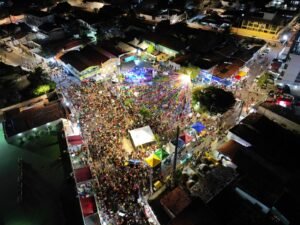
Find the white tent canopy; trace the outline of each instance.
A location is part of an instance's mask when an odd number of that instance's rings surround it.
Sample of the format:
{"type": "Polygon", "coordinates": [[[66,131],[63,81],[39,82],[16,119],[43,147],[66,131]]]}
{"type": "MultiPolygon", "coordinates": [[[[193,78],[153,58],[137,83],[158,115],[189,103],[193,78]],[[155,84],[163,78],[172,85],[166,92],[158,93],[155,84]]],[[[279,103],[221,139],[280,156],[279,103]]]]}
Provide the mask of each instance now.
{"type": "Polygon", "coordinates": [[[167,152],[170,154],[173,154],[171,153],[175,152],[175,148],[174,144],[173,144],[170,142],[169,141],[166,145],[166,147],[165,147],[167,152]]]}
{"type": "Polygon", "coordinates": [[[143,127],[132,130],[129,131],[132,141],[134,145],[134,147],[137,147],[144,144],[150,143],[155,141],[155,138],[153,133],[150,127],[151,126],[146,126],[144,127],[143,127]]]}

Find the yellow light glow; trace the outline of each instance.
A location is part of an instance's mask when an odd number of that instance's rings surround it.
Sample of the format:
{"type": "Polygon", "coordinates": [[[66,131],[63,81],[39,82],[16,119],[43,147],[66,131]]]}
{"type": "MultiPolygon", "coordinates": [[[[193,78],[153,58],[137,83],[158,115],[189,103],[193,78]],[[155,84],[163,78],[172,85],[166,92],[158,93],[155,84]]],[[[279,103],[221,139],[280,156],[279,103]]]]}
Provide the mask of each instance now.
{"type": "Polygon", "coordinates": [[[190,84],[191,81],[190,76],[186,75],[180,75],[180,77],[179,77],[182,83],[185,84],[190,84]]]}

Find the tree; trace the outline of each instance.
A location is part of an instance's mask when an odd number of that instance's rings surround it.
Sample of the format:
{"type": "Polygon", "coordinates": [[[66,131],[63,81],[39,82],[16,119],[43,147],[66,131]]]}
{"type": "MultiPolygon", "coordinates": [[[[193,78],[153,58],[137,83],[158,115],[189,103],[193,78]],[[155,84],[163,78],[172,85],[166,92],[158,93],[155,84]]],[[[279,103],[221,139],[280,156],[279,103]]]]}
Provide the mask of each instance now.
{"type": "Polygon", "coordinates": [[[264,87],[267,85],[268,81],[269,78],[268,73],[263,73],[265,74],[262,74],[259,78],[257,83],[259,87],[263,88],[264,87]]]}
{"type": "Polygon", "coordinates": [[[119,74],[118,77],[119,82],[122,83],[125,79],[125,75],[123,74],[119,74]]]}
{"type": "Polygon", "coordinates": [[[30,84],[35,84],[37,85],[42,83],[43,81],[48,79],[48,74],[40,67],[36,67],[34,71],[29,73],[29,75],[28,80],[32,83],[30,84]]]}
{"type": "Polygon", "coordinates": [[[132,98],[127,98],[124,102],[124,104],[126,107],[130,107],[131,109],[133,102],[134,102],[132,98]]]}
{"type": "Polygon", "coordinates": [[[51,89],[50,85],[48,84],[43,84],[45,85],[40,85],[33,90],[33,94],[36,96],[40,96],[40,95],[48,93],[51,89]]]}
{"type": "Polygon", "coordinates": [[[235,103],[235,98],[232,92],[229,92],[217,87],[211,86],[203,88],[199,87],[194,88],[193,91],[192,96],[194,104],[196,103],[200,105],[200,110],[208,111],[209,112],[213,114],[222,113],[223,113],[230,109],[235,103]]]}
{"type": "Polygon", "coordinates": [[[37,67],[34,71],[30,73],[28,79],[30,82],[30,86],[28,90],[30,95],[38,96],[44,94],[45,94],[55,89],[56,88],[56,84],[55,82],[50,80],[48,75],[41,67],[37,67]]]}
{"type": "Polygon", "coordinates": [[[146,51],[151,54],[155,51],[155,46],[152,44],[150,44],[147,49],[146,51]]]}
{"type": "Polygon", "coordinates": [[[141,116],[145,119],[150,117],[151,116],[151,112],[150,111],[147,107],[143,106],[140,110],[140,112],[141,116]]]}
{"type": "Polygon", "coordinates": [[[157,134],[154,134],[154,138],[158,146],[161,147],[162,143],[161,141],[161,137],[157,134]]]}

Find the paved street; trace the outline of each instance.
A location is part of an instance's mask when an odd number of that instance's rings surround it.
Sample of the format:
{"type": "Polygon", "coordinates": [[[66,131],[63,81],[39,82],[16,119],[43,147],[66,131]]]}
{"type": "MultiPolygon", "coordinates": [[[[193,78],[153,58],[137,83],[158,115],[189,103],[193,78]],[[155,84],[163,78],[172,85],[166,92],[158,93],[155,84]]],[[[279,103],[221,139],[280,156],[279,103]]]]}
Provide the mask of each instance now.
{"type": "Polygon", "coordinates": [[[41,61],[37,59],[31,55],[29,55],[23,52],[17,48],[15,47],[11,47],[12,51],[13,52],[9,52],[4,49],[0,47],[0,50],[1,60],[5,63],[9,65],[16,66],[21,66],[24,68],[32,69],[36,67],[41,65],[41,61]]]}

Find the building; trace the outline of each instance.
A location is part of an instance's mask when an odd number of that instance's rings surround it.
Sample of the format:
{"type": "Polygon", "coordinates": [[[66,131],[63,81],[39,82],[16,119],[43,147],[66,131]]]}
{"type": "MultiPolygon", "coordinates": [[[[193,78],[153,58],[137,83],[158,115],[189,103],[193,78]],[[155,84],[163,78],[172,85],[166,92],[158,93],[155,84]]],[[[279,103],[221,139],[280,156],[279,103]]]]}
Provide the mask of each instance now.
{"type": "Polygon", "coordinates": [[[191,204],[191,199],[188,194],[182,188],[176,187],[176,188],[167,194],[162,198],[161,197],[160,202],[163,207],[167,213],[171,218],[175,218],[176,216],[177,215],[184,210],[187,206],[191,204]]]}
{"type": "Polygon", "coordinates": [[[107,62],[108,58],[102,55],[101,55],[91,47],[89,46],[88,46],[78,51],[72,51],[68,52],[59,58],[63,65],[65,69],[66,70],[81,80],[100,74],[101,63],[107,62]]]}
{"type": "Polygon", "coordinates": [[[292,132],[276,122],[272,121],[262,114],[255,113],[249,115],[237,125],[229,130],[228,136],[231,140],[223,146],[219,147],[219,152],[230,158],[237,166],[237,170],[241,175],[240,180],[235,183],[234,189],[239,195],[253,204],[257,205],[263,213],[277,218],[283,224],[297,224],[300,222],[294,219],[297,214],[295,206],[299,204],[300,198],[296,190],[291,184],[300,180],[298,158],[300,156],[296,149],[300,148],[299,135],[292,132]],[[286,205],[283,200],[283,196],[287,198],[294,196],[295,205],[286,205]]]}
{"type": "Polygon", "coordinates": [[[181,12],[181,11],[174,9],[156,10],[158,9],[146,9],[140,8],[142,9],[138,9],[136,13],[137,17],[140,19],[146,20],[158,23],[162,21],[166,20],[170,21],[170,24],[174,24],[180,22],[181,22],[186,19],[186,14],[181,12]]]}
{"type": "MultiPolygon", "coordinates": [[[[241,18],[241,23],[237,24],[234,24],[231,29],[231,32],[238,35],[250,37],[255,37],[261,39],[274,41],[278,40],[280,33],[282,29],[286,24],[285,20],[282,16],[275,12],[273,13],[268,12],[264,12],[260,14],[245,16],[242,20],[241,18]]],[[[242,13],[242,17],[244,16],[242,13]]]]}
{"type": "Polygon", "coordinates": [[[50,23],[54,22],[54,15],[43,11],[37,10],[31,10],[25,13],[24,22],[28,25],[34,30],[41,25],[47,22],[50,23]]]}
{"type": "MultiPolygon", "coordinates": [[[[229,29],[231,24],[230,20],[226,18],[222,18],[221,16],[217,15],[211,15],[207,14],[209,15],[197,15],[187,21],[186,22],[188,27],[196,29],[208,30],[216,32],[223,32],[229,29]]],[[[224,12],[226,10],[218,9],[212,9],[214,13],[218,13],[216,12],[221,11],[220,13],[224,12]]]]}
{"type": "Polygon", "coordinates": [[[180,41],[180,40],[175,38],[171,36],[165,36],[167,35],[162,36],[158,34],[150,33],[148,33],[144,35],[143,34],[142,39],[149,45],[154,46],[155,50],[166,54],[169,56],[174,57],[179,54],[179,53],[185,49],[185,44],[180,41]]]}
{"type": "Polygon", "coordinates": [[[264,102],[256,107],[257,112],[265,116],[271,120],[274,121],[294,133],[300,134],[300,121],[299,116],[296,115],[293,109],[286,108],[276,104],[272,103],[264,102]]]}
{"type": "Polygon", "coordinates": [[[300,32],[298,32],[294,41],[287,56],[287,59],[285,63],[283,63],[280,76],[281,77],[276,80],[276,84],[281,86],[288,85],[290,88],[292,94],[299,96],[300,94],[300,69],[299,65],[300,59],[300,32]]]}
{"type": "Polygon", "coordinates": [[[60,61],[64,65],[65,69],[75,76],[81,80],[92,77],[98,75],[104,75],[102,76],[110,75],[115,72],[116,72],[120,62],[119,56],[125,53],[124,51],[119,48],[115,47],[113,43],[109,42],[102,42],[102,44],[94,46],[89,45],[78,51],[70,51],[60,57],[60,61]]]}
{"type": "Polygon", "coordinates": [[[20,104],[24,101],[28,100],[28,97],[24,96],[21,95],[21,91],[23,90],[30,85],[30,83],[27,79],[28,72],[23,70],[20,66],[16,67],[4,64],[5,63],[0,62],[0,72],[1,76],[0,85],[0,117],[2,116],[3,112],[10,109],[16,105],[20,104]],[[12,85],[9,84],[14,84],[12,85]]]}
{"type": "Polygon", "coordinates": [[[272,0],[265,6],[268,8],[274,8],[286,11],[292,11],[296,12],[299,11],[300,1],[298,0],[272,0]]]}
{"type": "Polygon", "coordinates": [[[9,142],[13,141],[15,136],[22,137],[26,137],[37,134],[39,132],[48,130],[49,126],[54,126],[59,123],[62,118],[68,118],[69,111],[65,104],[59,99],[52,101],[48,99],[34,104],[12,109],[4,112],[4,120],[3,125],[6,139],[9,142]]]}
{"type": "Polygon", "coordinates": [[[54,40],[63,39],[66,35],[66,34],[63,28],[60,26],[56,24],[47,22],[38,27],[38,30],[45,35],[48,40],[54,40]]]}

